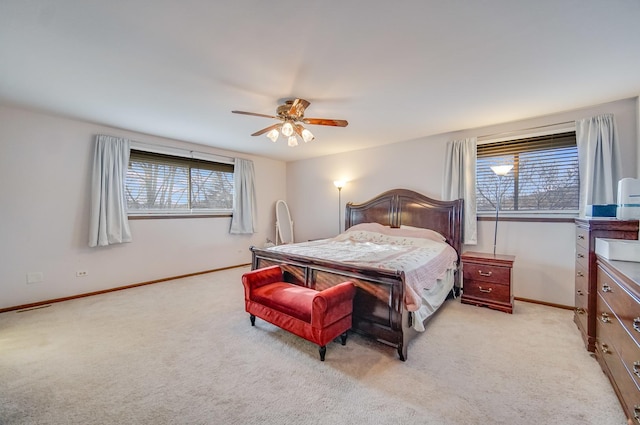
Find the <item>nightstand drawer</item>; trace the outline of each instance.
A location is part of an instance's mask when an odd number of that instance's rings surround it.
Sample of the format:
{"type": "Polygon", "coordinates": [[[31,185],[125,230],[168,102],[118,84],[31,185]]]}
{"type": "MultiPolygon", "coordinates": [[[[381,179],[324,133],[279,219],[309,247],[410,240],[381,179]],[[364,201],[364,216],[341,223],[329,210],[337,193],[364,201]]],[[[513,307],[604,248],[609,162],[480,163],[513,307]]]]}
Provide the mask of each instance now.
{"type": "Polygon", "coordinates": [[[461,303],[487,307],[509,313],[513,313],[513,303],[511,275],[515,257],[510,255],[493,254],[477,252],[466,252],[461,256],[463,273],[463,289],[461,303]]]}
{"type": "Polygon", "coordinates": [[[475,299],[480,299],[507,304],[511,304],[511,291],[509,285],[498,284],[473,280],[464,280],[463,293],[466,297],[471,297],[475,299]]]}
{"type": "Polygon", "coordinates": [[[469,263],[463,263],[463,276],[465,281],[472,280],[503,285],[510,285],[511,268],[503,267],[492,265],[469,263]]]}

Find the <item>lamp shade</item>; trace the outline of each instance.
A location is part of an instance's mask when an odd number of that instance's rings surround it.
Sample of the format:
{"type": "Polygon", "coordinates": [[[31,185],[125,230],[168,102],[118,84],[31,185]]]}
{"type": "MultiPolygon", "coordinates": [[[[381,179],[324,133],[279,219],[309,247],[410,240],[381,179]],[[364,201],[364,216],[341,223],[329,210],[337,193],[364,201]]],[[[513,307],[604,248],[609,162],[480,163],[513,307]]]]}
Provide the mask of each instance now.
{"type": "Polygon", "coordinates": [[[495,174],[499,176],[505,176],[513,167],[513,165],[495,165],[497,166],[492,166],[490,167],[495,174]]]}

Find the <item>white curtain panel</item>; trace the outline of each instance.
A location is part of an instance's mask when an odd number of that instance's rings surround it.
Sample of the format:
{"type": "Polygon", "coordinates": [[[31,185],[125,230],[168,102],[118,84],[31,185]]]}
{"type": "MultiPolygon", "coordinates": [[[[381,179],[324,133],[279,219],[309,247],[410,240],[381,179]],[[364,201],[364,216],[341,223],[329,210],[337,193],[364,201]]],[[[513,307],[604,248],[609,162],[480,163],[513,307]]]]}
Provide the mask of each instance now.
{"type": "Polygon", "coordinates": [[[256,218],[257,216],[257,206],[255,190],[254,163],[250,160],[236,158],[234,165],[234,206],[230,232],[232,234],[251,234],[257,232],[256,218]]]}
{"type": "Polygon", "coordinates": [[[606,114],[576,121],[576,141],[578,150],[580,181],[580,196],[579,207],[581,216],[585,215],[587,205],[615,204],[618,181],[622,178],[621,173],[621,161],[619,145],[614,116],[610,114],[606,114]]]}
{"type": "Polygon", "coordinates": [[[89,247],[104,246],[132,241],[126,210],[125,186],[130,152],[130,141],[126,139],[98,134],[96,137],[92,176],[92,185],[89,240],[89,247]]]}
{"type": "Polygon", "coordinates": [[[477,223],[476,200],[476,180],[477,138],[473,137],[462,140],[451,141],[447,143],[442,193],[443,200],[454,200],[462,198],[464,201],[464,228],[463,243],[471,245],[477,244],[477,223]]]}

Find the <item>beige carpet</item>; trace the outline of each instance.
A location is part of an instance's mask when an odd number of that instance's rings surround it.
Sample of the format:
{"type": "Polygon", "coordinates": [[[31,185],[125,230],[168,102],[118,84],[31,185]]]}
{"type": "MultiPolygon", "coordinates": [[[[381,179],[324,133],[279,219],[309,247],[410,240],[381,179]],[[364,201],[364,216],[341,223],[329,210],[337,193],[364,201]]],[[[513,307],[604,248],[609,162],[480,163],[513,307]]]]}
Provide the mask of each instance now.
{"type": "Polygon", "coordinates": [[[319,361],[317,347],[259,320],[253,329],[244,310],[240,275],[249,269],[239,268],[61,303],[41,309],[0,314],[0,424],[13,424],[464,424],[626,424],[625,417],[609,383],[594,359],[585,351],[570,311],[518,302],[513,315],[448,301],[426,329],[410,344],[408,362],[398,361],[396,350],[351,333],[347,345],[329,344],[325,363],[319,361]]]}

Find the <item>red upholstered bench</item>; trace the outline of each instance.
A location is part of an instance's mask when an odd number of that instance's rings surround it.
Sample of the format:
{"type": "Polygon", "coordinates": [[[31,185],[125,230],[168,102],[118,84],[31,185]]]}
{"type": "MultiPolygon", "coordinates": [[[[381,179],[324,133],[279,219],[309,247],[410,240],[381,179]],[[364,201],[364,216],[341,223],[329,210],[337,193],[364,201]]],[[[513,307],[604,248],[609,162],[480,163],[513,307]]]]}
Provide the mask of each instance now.
{"type": "Polygon", "coordinates": [[[279,266],[272,266],[245,273],[242,278],[245,295],[245,309],[250,315],[251,326],[255,326],[255,316],[259,317],[264,320],[320,346],[319,350],[321,362],[325,360],[326,344],[341,335],[342,346],[346,344],[347,332],[352,327],[352,304],[355,293],[355,287],[353,283],[348,281],[322,291],[318,291],[289,283],[284,281],[282,272],[279,266]]]}

